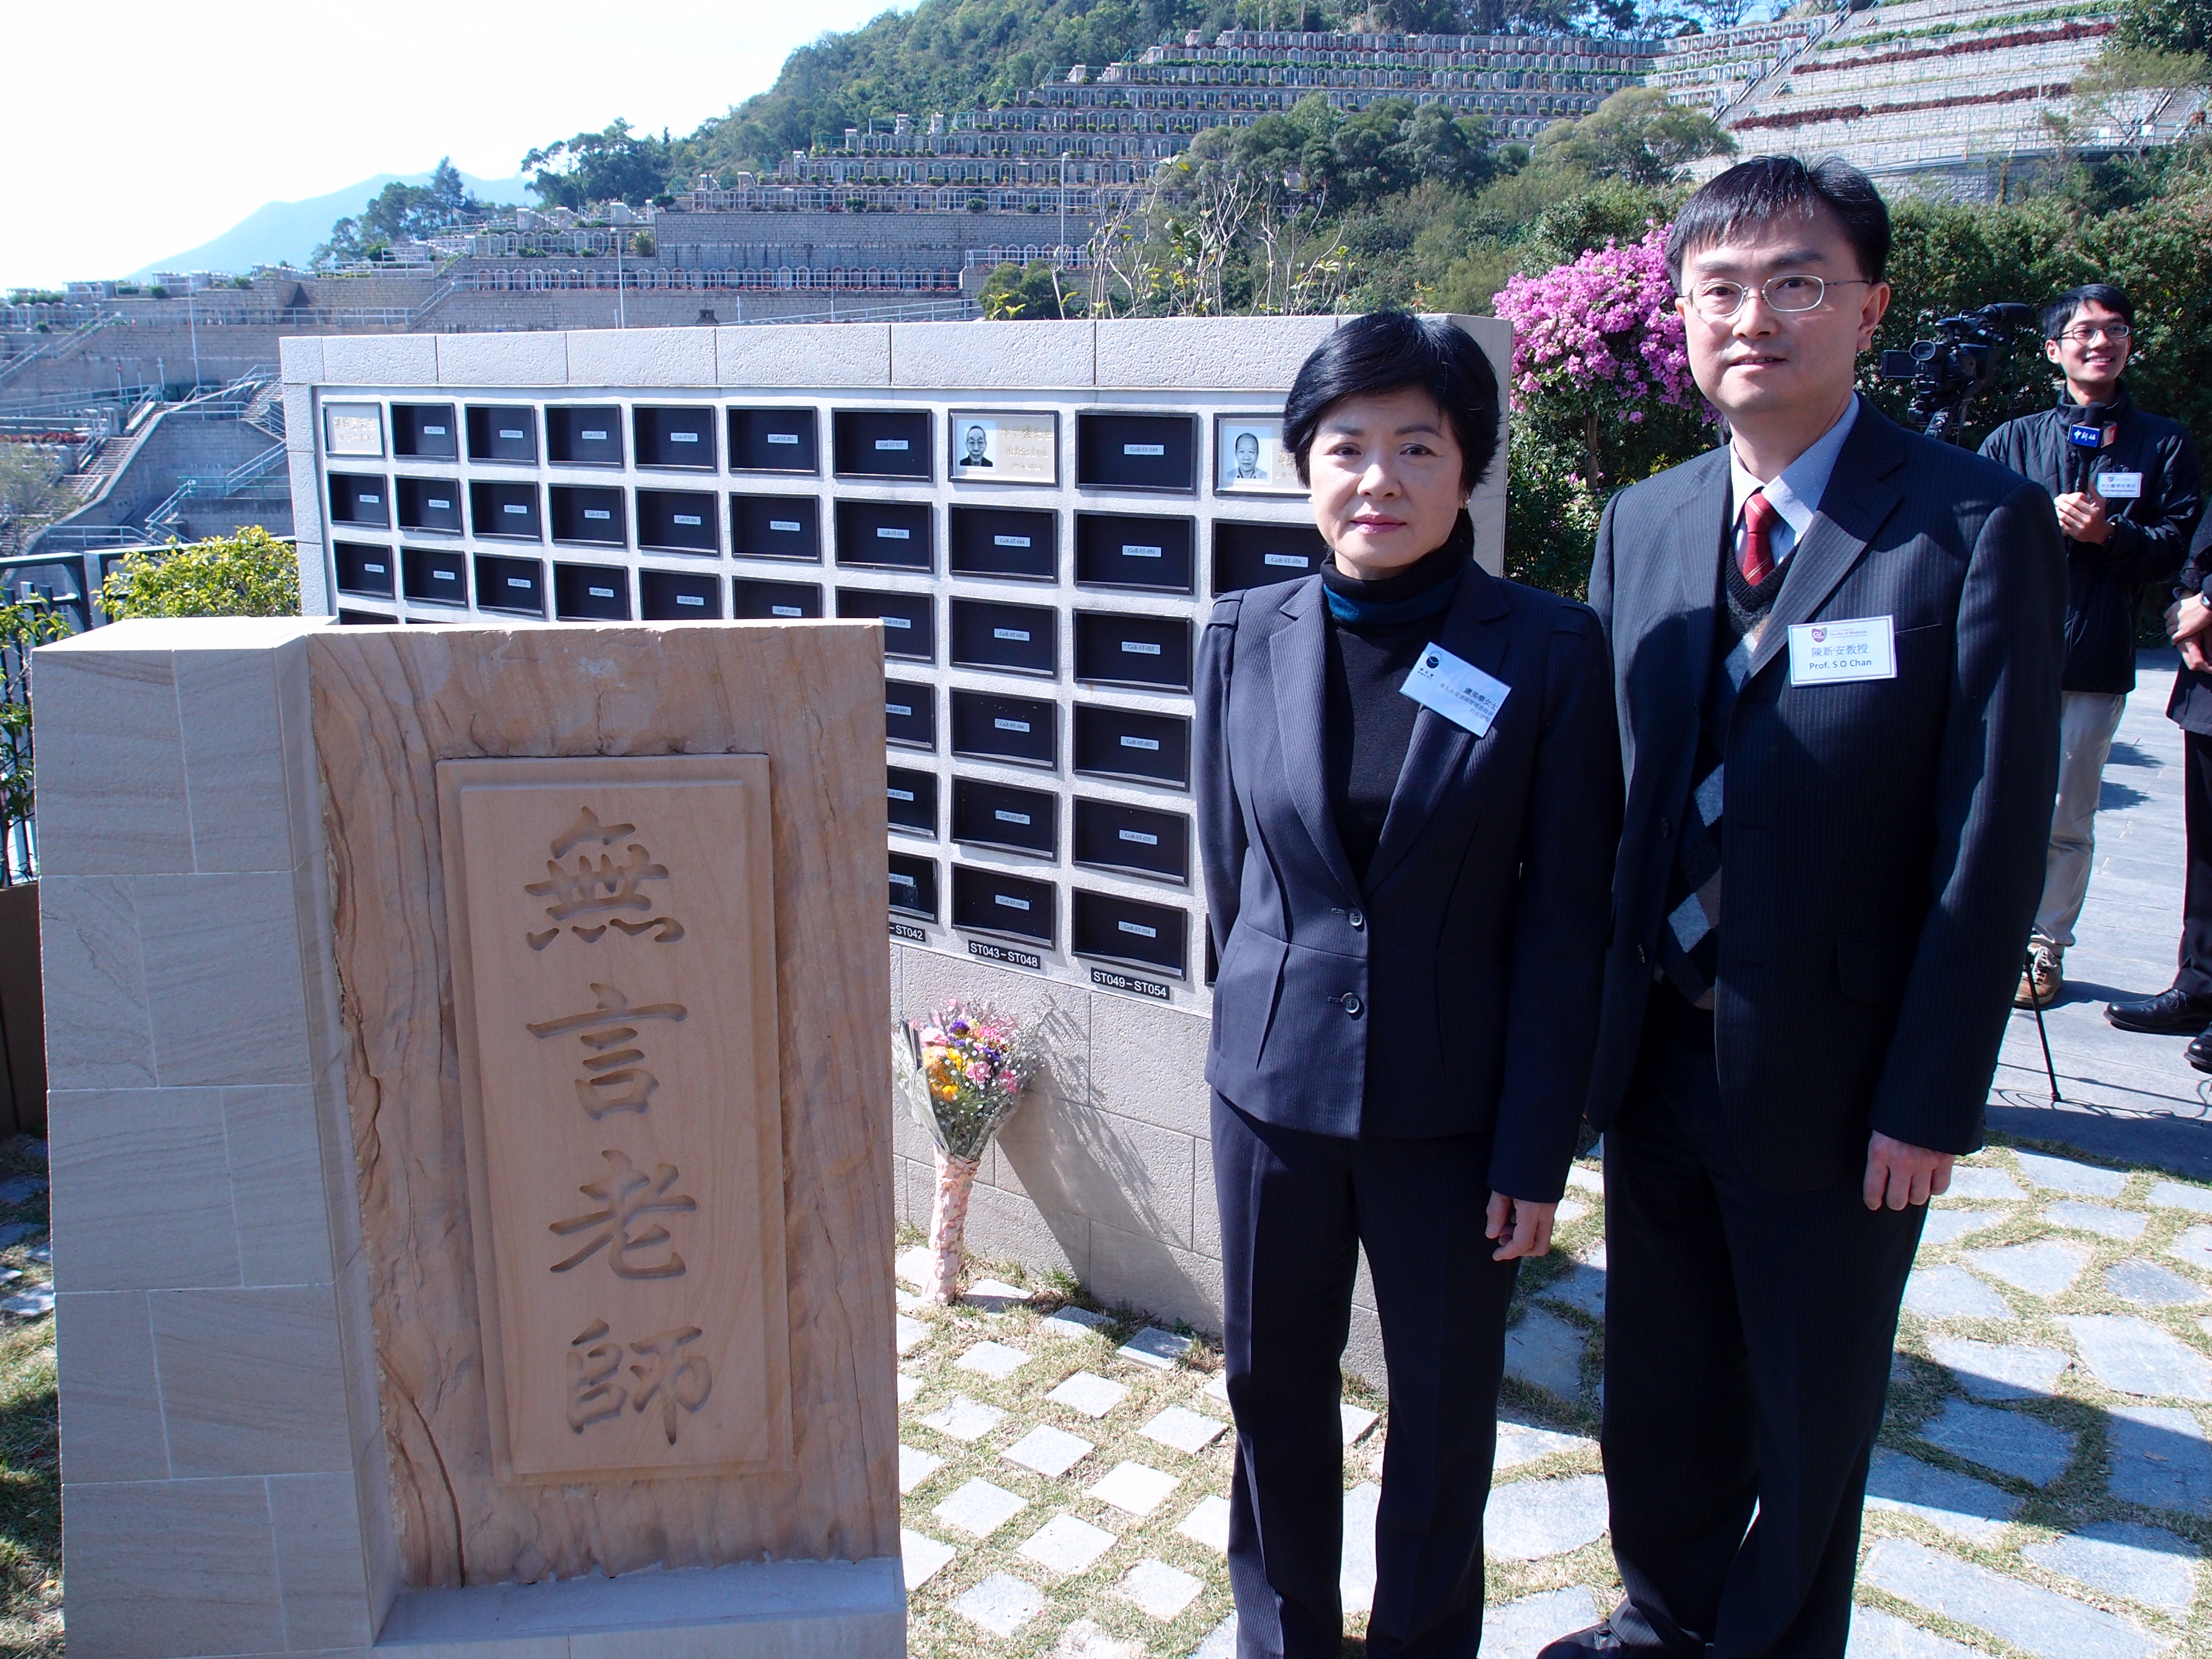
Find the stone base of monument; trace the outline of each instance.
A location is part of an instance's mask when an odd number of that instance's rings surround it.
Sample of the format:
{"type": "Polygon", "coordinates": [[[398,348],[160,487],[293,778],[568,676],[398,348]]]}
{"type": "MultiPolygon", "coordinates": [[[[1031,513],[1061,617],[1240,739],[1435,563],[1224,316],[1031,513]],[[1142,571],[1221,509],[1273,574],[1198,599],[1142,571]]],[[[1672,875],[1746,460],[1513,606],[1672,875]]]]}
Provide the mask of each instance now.
{"type": "Polygon", "coordinates": [[[42,964],[46,994],[67,1614],[72,1659],[406,1652],[422,1659],[829,1659],[902,1654],[894,1361],[881,643],[874,623],[350,629],[301,619],[123,622],[39,653],[42,964]]]}

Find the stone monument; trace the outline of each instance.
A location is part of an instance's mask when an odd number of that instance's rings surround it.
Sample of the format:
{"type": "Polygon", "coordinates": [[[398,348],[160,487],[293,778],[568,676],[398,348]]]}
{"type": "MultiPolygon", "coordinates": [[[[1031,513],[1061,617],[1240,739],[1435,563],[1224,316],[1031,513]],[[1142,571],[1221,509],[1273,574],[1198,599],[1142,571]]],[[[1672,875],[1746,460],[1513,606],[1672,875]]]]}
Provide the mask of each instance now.
{"type": "Polygon", "coordinates": [[[39,657],[45,963],[52,1041],[52,1146],[70,1650],[91,1659],[259,1654],[893,1656],[903,1653],[892,1371],[892,1155],[887,1123],[881,629],[871,623],[341,629],[319,619],[125,623],[49,647],[39,657]]]}

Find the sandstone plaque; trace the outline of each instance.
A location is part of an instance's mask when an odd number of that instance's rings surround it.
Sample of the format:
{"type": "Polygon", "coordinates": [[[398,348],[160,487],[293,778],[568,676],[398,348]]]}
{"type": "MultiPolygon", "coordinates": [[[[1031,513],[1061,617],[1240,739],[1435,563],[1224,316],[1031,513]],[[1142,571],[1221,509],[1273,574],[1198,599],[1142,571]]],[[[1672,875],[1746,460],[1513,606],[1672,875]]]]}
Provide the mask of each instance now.
{"type": "Polygon", "coordinates": [[[478,1292],[496,1468],[502,1480],[559,1480],[779,1468],[790,1458],[769,758],[763,755],[447,760],[436,769],[473,1213],[478,1292]]]}

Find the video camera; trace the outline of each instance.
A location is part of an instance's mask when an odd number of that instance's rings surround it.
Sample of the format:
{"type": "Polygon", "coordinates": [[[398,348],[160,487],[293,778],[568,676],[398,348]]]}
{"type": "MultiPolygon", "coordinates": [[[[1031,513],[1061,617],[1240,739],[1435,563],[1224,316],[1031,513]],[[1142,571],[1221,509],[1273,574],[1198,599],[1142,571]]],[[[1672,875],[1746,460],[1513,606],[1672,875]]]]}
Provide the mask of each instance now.
{"type": "Polygon", "coordinates": [[[1910,424],[1940,441],[1956,441],[1970,405],[1995,380],[2016,329],[2033,322],[2035,314],[2031,306],[2001,301],[1937,320],[1932,327],[1935,338],[1914,342],[1909,350],[1887,350],[1882,354],[1879,373],[1883,380],[1910,380],[1914,389],[1907,417],[1910,424]]]}

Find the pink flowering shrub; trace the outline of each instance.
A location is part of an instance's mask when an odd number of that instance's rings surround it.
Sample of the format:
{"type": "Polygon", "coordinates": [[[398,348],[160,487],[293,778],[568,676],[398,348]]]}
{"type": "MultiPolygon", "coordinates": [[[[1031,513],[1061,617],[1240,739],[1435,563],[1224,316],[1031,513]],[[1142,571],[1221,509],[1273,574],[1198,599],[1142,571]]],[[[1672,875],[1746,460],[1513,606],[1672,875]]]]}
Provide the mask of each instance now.
{"type": "Polygon", "coordinates": [[[1611,241],[1538,276],[1516,276],[1495,295],[1494,313],[1516,326],[1511,394],[1515,416],[1544,438],[1579,449],[1590,481],[1613,486],[1630,483],[1711,447],[1710,414],[1692,379],[1664,252],[1666,227],[1654,225],[1640,240],[1623,246],[1611,241]]]}

